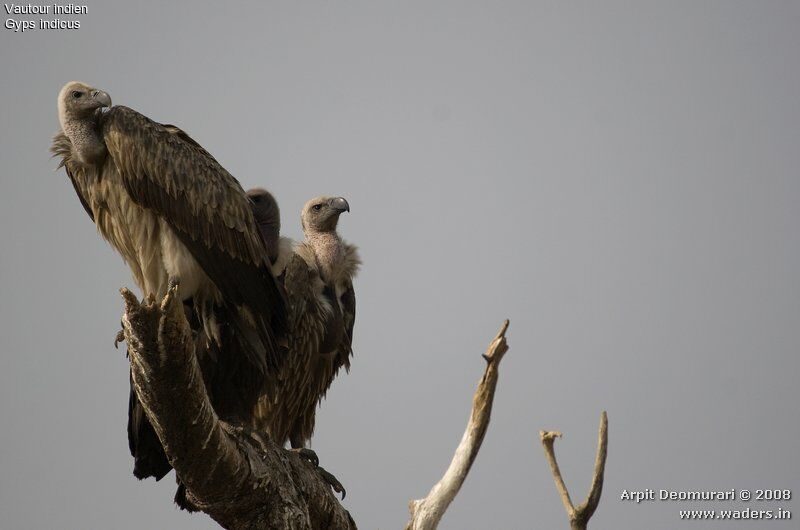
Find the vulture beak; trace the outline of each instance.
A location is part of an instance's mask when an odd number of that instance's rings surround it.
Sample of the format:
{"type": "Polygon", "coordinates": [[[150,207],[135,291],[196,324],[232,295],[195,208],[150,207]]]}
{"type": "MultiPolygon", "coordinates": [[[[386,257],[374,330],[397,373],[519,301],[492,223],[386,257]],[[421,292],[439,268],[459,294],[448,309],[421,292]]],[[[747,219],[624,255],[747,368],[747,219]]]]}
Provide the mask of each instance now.
{"type": "Polygon", "coordinates": [[[96,103],[98,107],[112,107],[112,102],[110,96],[106,92],[99,90],[91,90],[91,96],[92,100],[96,103]]]}
{"type": "Polygon", "coordinates": [[[340,213],[343,212],[349,212],[350,208],[347,200],[342,197],[338,197],[329,200],[329,206],[340,213]]]}

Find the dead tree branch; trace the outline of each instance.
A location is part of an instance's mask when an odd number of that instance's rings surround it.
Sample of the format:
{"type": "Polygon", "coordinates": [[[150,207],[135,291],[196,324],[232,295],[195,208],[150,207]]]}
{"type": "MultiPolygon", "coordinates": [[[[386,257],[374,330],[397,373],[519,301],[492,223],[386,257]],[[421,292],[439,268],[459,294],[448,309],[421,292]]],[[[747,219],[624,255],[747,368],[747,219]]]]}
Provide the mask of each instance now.
{"type": "Polygon", "coordinates": [[[128,344],[135,390],[164,447],[172,466],[187,489],[189,499],[226,529],[308,530],[321,528],[354,530],[356,525],[312,465],[267,439],[221,421],[215,413],[209,401],[195,354],[191,331],[184,315],[181,301],[176,298],[176,287],[172,287],[160,303],[150,299],[142,303],[127,289],[121,290],[127,309],[123,319],[125,338],[128,344]]]}
{"type": "Polygon", "coordinates": [[[607,431],[608,426],[607,413],[602,411],[598,435],[598,444],[591,486],[586,500],[577,507],[573,506],[568,490],[563,479],[555,456],[554,445],[555,439],[562,436],[561,432],[553,431],[540,431],[540,437],[556,486],[569,518],[571,530],[586,530],[588,522],[596,510],[601,497],[607,453],[608,436],[607,431]]]}
{"type": "MultiPolygon", "coordinates": [[[[126,306],[123,318],[124,335],[127,342],[135,391],[163,445],[170,462],[187,490],[187,499],[227,529],[309,530],[320,528],[335,530],[356,530],[355,523],[313,466],[295,453],[278,446],[266,437],[242,427],[222,422],[211,407],[195,352],[191,331],[174,285],[160,302],[151,298],[142,303],[127,289],[121,290],[126,306]]],[[[425,498],[410,502],[411,519],[406,528],[410,530],[434,530],[460,489],[478,453],[487,430],[498,379],[499,364],[508,349],[505,334],[510,323],[506,320],[483,356],[487,364],[474,396],[469,422],[447,471],[425,498]]]]}
{"type": "Polygon", "coordinates": [[[508,349],[505,334],[509,324],[507,319],[483,356],[487,363],[484,374],[479,383],[474,396],[472,410],[468,425],[447,470],[441,479],[430,491],[424,499],[411,501],[409,507],[411,518],[406,526],[406,530],[434,530],[452,501],[459,491],[478,453],[487,430],[488,426],[499,373],[499,364],[508,349]]]}

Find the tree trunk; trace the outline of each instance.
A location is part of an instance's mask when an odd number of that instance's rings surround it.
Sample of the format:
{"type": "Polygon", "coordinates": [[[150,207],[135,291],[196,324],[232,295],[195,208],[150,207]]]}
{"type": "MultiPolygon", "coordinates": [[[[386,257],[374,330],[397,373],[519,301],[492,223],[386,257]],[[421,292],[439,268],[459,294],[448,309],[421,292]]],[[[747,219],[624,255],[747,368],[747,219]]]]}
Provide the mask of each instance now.
{"type": "Polygon", "coordinates": [[[188,499],[226,529],[243,529],[310,530],[314,529],[355,530],[356,525],[312,464],[261,436],[242,427],[228,424],[218,418],[209,401],[195,354],[189,326],[173,286],[160,304],[151,299],[141,304],[130,291],[122,290],[126,308],[123,325],[129,353],[135,390],[178,476],[186,487],[188,499]]]}

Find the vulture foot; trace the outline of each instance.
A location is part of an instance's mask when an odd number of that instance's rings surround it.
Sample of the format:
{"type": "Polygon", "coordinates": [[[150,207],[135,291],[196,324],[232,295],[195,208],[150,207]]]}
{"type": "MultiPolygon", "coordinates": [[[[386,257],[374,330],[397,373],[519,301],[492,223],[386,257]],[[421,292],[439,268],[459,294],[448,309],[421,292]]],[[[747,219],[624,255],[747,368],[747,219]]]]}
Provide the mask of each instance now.
{"type": "Polygon", "coordinates": [[[346,490],[337,478],[326,470],[320,466],[317,466],[317,471],[322,477],[332,488],[336,493],[341,493],[341,498],[343,501],[346,495],[346,490]]]}
{"type": "Polygon", "coordinates": [[[125,338],[124,332],[124,328],[117,332],[117,333],[115,337],[114,344],[115,349],[119,349],[118,348],[119,343],[124,342],[125,338]]]}
{"type": "Polygon", "coordinates": [[[306,448],[292,448],[291,451],[297,454],[301,458],[307,461],[318,470],[317,471],[326,483],[328,483],[336,493],[342,493],[342,499],[343,501],[346,495],[346,490],[338,479],[332,474],[319,465],[319,459],[317,455],[313,450],[306,448]]]}
{"type": "Polygon", "coordinates": [[[319,458],[313,450],[306,448],[294,448],[290,450],[296,453],[301,458],[308,461],[310,463],[315,467],[319,467],[319,458]]]}

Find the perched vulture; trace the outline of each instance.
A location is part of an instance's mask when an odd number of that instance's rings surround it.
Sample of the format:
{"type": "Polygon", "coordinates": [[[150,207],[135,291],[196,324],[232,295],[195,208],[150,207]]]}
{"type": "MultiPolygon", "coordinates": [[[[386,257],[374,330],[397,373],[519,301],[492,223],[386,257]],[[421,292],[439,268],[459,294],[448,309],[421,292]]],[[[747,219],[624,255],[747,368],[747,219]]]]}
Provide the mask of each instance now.
{"type": "Polygon", "coordinates": [[[341,367],[349,370],[355,314],[355,298],[352,281],[361,263],[355,246],[343,242],[336,230],[340,214],[350,209],[345,198],[317,197],[303,207],[302,220],[305,240],[293,249],[286,247],[287,238],[278,238],[277,205],[271,195],[262,190],[250,190],[257,225],[263,227],[262,236],[274,253],[273,273],[283,281],[288,305],[288,352],[274,389],[260,399],[255,413],[254,426],[267,431],[278,444],[285,444],[288,439],[293,448],[303,448],[313,435],[316,409],[341,367]]]}
{"type": "MultiPolygon", "coordinates": [[[[197,338],[198,355],[214,408],[221,417],[251,422],[254,408],[268,377],[279,369],[285,350],[287,326],[284,295],[271,271],[269,258],[251,209],[251,203],[238,181],[195,141],[177,127],[159,124],[125,106],[112,106],[109,94],[82,83],[72,81],[62,88],[58,97],[58,112],[62,130],[53,139],[52,153],[61,159],[59,167],[64,166],[81,202],[102,236],[123,256],[144,296],[163,297],[170,283],[175,280],[197,338]]],[[[129,438],[135,462],[134,474],[139,478],[154,476],[159,480],[171,469],[136,397],[132,392],[129,419],[129,438]]]]}

